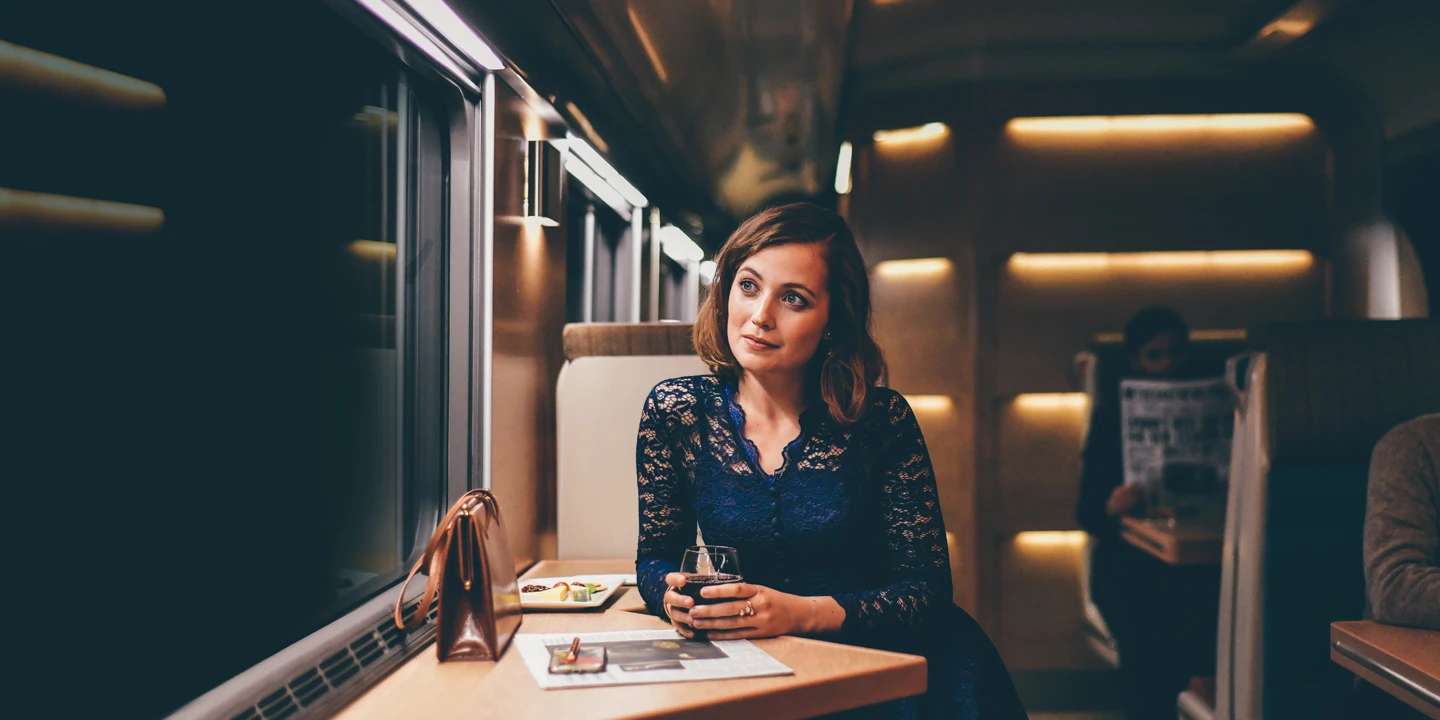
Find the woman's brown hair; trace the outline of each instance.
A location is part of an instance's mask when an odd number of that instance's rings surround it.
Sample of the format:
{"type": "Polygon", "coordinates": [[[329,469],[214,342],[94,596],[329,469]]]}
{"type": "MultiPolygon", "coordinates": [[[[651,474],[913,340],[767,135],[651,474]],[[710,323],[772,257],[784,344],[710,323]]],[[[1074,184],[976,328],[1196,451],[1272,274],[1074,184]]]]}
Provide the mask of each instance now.
{"type": "Polygon", "coordinates": [[[811,363],[812,390],[827,404],[832,419],[843,426],[855,423],[864,415],[868,390],[876,384],[884,369],[884,358],[870,331],[871,307],[868,277],[862,257],[847,223],[835,213],[810,203],[793,203],[768,208],[748,219],[731,235],[716,257],[716,268],[709,291],[694,323],[693,340],[698,353],[718,378],[737,382],[742,371],[730,348],[727,331],[729,297],[735,275],[744,261],[764,249],[793,243],[822,245],[826,259],[831,300],[827,334],[811,363]]]}

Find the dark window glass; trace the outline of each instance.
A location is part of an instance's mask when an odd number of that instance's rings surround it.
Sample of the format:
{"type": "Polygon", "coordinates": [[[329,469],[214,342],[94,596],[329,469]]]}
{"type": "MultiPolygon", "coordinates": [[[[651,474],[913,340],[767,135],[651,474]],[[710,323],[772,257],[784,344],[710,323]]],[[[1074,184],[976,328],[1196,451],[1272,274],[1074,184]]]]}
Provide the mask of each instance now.
{"type": "Polygon", "coordinates": [[[0,229],[7,258],[0,266],[0,301],[10,312],[1,404],[10,432],[0,457],[20,545],[10,549],[37,567],[34,621],[14,641],[59,673],[76,673],[78,692],[48,693],[46,714],[65,715],[70,704],[99,702],[120,716],[161,716],[356,607],[394,580],[434,523],[443,488],[445,238],[448,118],[446,102],[455,92],[429,83],[330,6],[309,0],[198,6],[179,2],[55,2],[0,10],[0,41],[148,82],[164,95],[129,103],[123,93],[71,82],[2,83],[0,98],[8,122],[0,138],[0,229]],[[97,215],[79,199],[124,203],[123,212],[97,215]]]}

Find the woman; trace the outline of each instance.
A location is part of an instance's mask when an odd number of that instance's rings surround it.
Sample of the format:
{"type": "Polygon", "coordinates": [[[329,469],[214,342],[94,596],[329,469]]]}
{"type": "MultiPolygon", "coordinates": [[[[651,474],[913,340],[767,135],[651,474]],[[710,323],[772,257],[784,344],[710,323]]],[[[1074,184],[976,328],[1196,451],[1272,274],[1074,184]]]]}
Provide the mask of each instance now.
{"type": "Polygon", "coordinates": [[[770,208],[744,222],[719,252],[713,284],[693,330],[696,349],[715,374],[674,379],[655,386],[645,404],[636,445],[641,522],[636,574],[648,608],[689,638],[698,628],[717,640],[799,634],[926,655],[929,660],[929,691],[924,697],[865,709],[864,717],[1022,718],[1026,716],[998,654],[978,626],[953,604],[946,536],[930,461],[918,423],[900,394],[874,386],[883,368],[882,354],[869,333],[870,301],[865,265],[845,221],[818,206],[799,203],[770,208]],[[686,547],[695,542],[697,523],[707,543],[737,547],[746,582],[703,588],[702,596],[726,601],[699,607],[677,590],[686,580],[676,569],[686,547]]]}
{"type": "MultiPolygon", "coordinates": [[[[1214,677],[1219,598],[1219,566],[1210,565],[1174,566],[1164,563],[1120,538],[1120,517],[1142,510],[1145,500],[1137,486],[1123,484],[1121,415],[1117,384],[1095,405],[1084,453],[1076,519],[1095,541],[1092,557],[1091,594],[1119,647],[1122,691],[1127,720],[1175,718],[1177,698],[1193,677],[1214,677]]],[[[1195,366],[1189,362],[1189,327],[1180,315],[1167,307],[1149,307],[1133,316],[1123,330],[1129,370],[1125,377],[1153,379],[1181,379],[1194,377],[1195,366]]]]}

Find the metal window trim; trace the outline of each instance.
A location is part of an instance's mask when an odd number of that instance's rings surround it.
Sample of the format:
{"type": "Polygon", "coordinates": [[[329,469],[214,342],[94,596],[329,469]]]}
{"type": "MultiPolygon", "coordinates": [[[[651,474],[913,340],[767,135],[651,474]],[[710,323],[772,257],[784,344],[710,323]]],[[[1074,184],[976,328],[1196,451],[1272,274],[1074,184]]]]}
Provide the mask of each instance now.
{"type": "Polygon", "coordinates": [[[472,446],[476,414],[473,409],[476,390],[473,379],[474,368],[485,362],[485,357],[474,355],[475,329],[474,301],[477,276],[474,254],[478,232],[478,194],[484,190],[475,180],[478,166],[476,129],[482,104],[488,104],[489,97],[472,101],[464,98],[452,114],[450,125],[449,217],[447,331],[447,411],[446,482],[443,507],[448,507],[468,490],[477,449],[472,446]]]}
{"type": "MultiPolygon", "coordinates": [[[[383,592],[351,612],[251,667],[185,705],[169,716],[169,720],[206,720],[214,718],[231,718],[256,702],[259,693],[272,691],[283,686],[298,674],[318,664],[328,656],[346,647],[359,634],[392,614],[395,601],[401,589],[398,585],[383,592]]],[[[420,596],[425,588],[423,584],[413,583],[406,593],[406,603],[420,596]]],[[[427,624],[412,635],[433,634],[433,624],[427,624]]]]}
{"type": "Polygon", "coordinates": [[[489,451],[493,434],[493,366],[494,286],[492,274],[494,263],[494,202],[493,191],[495,179],[495,77],[493,73],[485,77],[479,113],[480,119],[474,130],[479,182],[474,194],[478,208],[475,219],[475,242],[478,247],[478,257],[472,264],[474,288],[474,315],[472,326],[477,330],[473,344],[472,381],[472,417],[480,418],[472,434],[471,455],[471,486],[489,490],[492,486],[492,455],[489,451]]]}
{"type": "Polygon", "coordinates": [[[370,11],[358,0],[320,0],[326,5],[357,27],[417,73],[432,81],[443,80],[445,84],[455,85],[468,97],[478,96],[481,79],[492,74],[475,67],[467,60],[454,51],[453,44],[448,39],[432,30],[407,8],[388,0],[380,0],[418,32],[438,45],[458,68],[446,68],[370,11]]]}

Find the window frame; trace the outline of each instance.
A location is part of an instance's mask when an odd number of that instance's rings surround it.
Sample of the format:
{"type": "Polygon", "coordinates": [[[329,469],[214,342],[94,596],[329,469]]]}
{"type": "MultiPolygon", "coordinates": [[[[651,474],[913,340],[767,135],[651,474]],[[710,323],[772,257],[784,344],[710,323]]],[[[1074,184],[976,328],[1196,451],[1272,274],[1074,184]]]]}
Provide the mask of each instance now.
{"type": "MultiPolygon", "coordinates": [[[[183,706],[170,716],[177,719],[234,717],[351,643],[355,638],[391,615],[405,575],[423,552],[442,512],[472,487],[488,487],[489,358],[489,288],[485,272],[490,262],[493,172],[484,171],[494,161],[488,148],[493,138],[493,110],[489,101],[495,76],[462,64],[476,75],[456,78],[363,6],[359,0],[311,0],[321,2],[397,58],[409,73],[442,92],[449,172],[442,181],[443,207],[439,247],[441,258],[438,332],[442,343],[420,351],[439,353],[440,377],[413,378],[413,382],[439,382],[444,406],[439,413],[440,478],[433,503],[421,499],[413,550],[402,564],[400,578],[388,577],[368,600],[183,706]]],[[[391,669],[429,645],[435,625],[427,622],[409,636],[403,650],[363,668],[356,676],[300,711],[301,715],[332,714],[371,687],[391,669]]],[[[407,392],[405,346],[398,342],[402,360],[399,382],[402,439],[409,441],[413,435],[412,392],[407,392]]],[[[409,267],[402,263],[402,281],[397,286],[397,332],[402,342],[410,331],[406,317],[409,267]]],[[[397,469],[415,470],[408,441],[402,446],[397,469]]],[[[381,0],[426,34],[423,24],[397,4],[381,0]]],[[[404,601],[413,602],[423,592],[424,583],[412,582],[404,601]]],[[[410,248],[402,245],[396,257],[410,257],[410,248]]],[[[413,164],[403,179],[410,183],[413,164]]]]}

